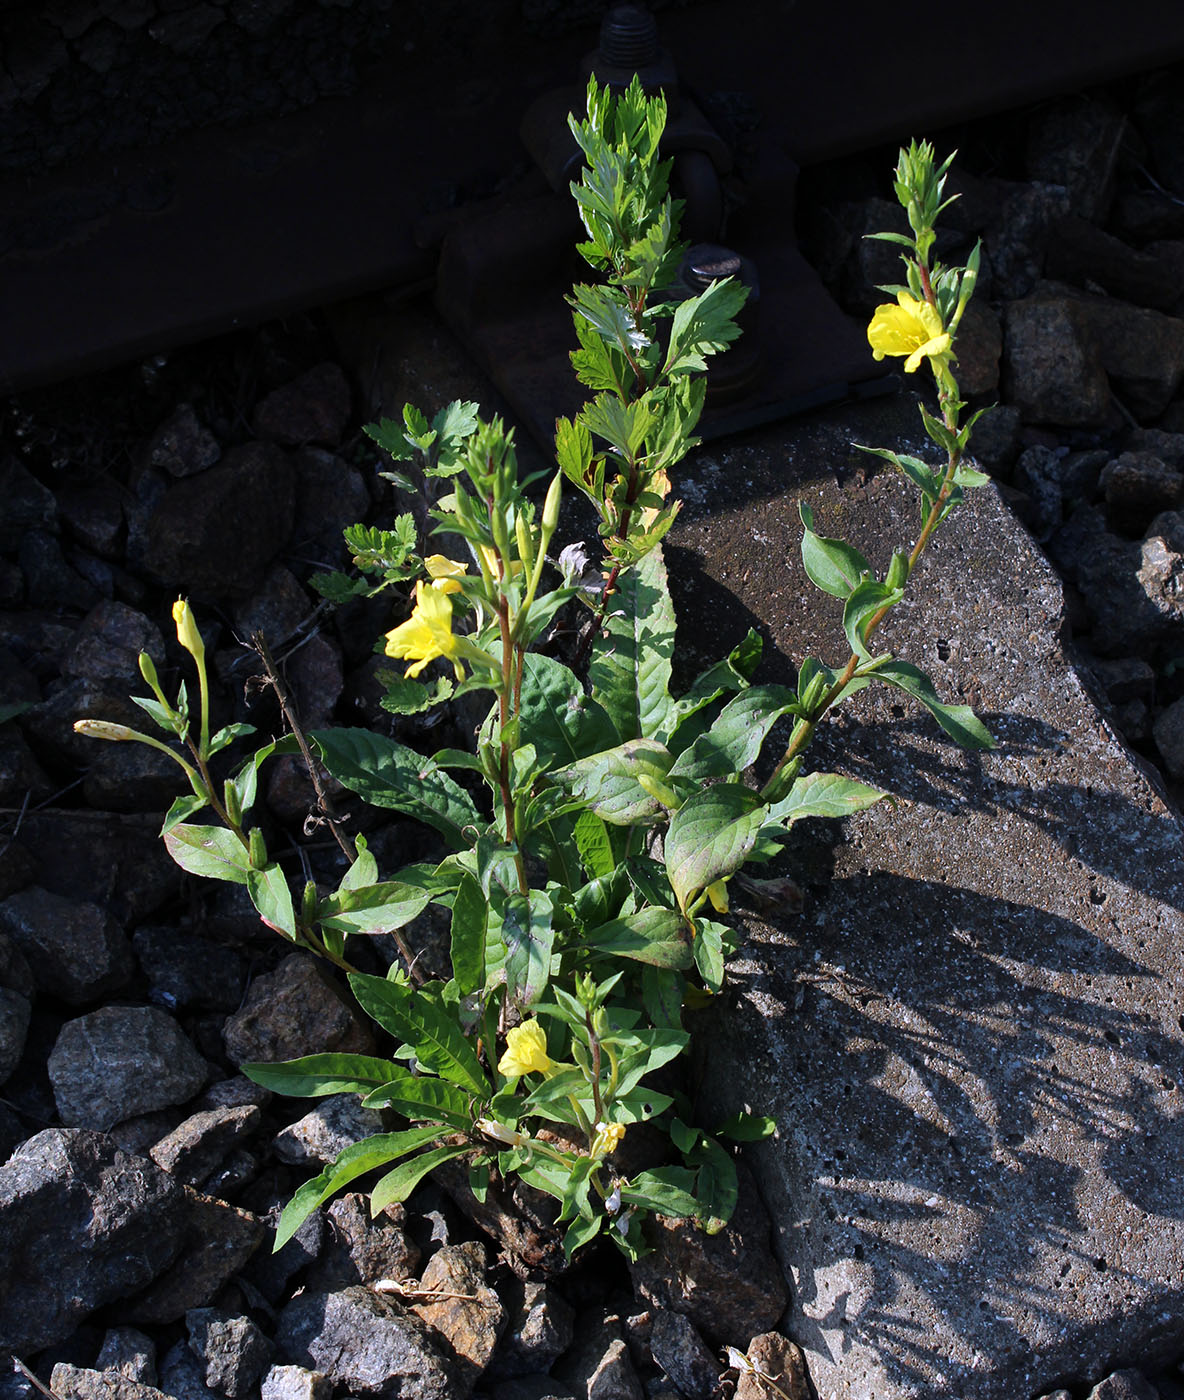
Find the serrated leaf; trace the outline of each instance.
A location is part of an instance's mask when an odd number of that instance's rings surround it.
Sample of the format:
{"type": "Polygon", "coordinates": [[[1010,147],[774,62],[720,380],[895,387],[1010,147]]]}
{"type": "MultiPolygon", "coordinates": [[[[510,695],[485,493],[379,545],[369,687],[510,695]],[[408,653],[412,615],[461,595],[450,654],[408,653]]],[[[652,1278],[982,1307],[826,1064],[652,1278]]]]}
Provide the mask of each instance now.
{"type": "Polygon", "coordinates": [[[446,1008],[432,991],[442,984],[429,984],[413,989],[401,986],[382,978],[350,973],[349,983],[362,1009],[402,1042],[413,1047],[418,1062],[426,1069],[460,1086],[484,1100],[490,1095],[491,1089],[473,1046],[461,1029],[451,1008],[446,1008]]]}
{"type": "Polygon", "coordinates": [[[372,587],[363,579],[352,579],[347,575],[339,571],[319,571],[310,576],[309,583],[321,596],[334,605],[341,605],[356,598],[370,593],[372,587]]]}
{"type": "Polygon", "coordinates": [[[620,578],[604,627],[594,642],[588,673],[593,696],[606,708],[621,739],[654,738],[669,725],[673,703],[669,692],[676,623],[662,550],[656,547],[620,578]]]}
{"type": "Polygon", "coordinates": [[[706,369],[706,356],[725,350],[741,333],[735,319],[748,297],[748,288],[732,277],[714,282],[702,293],[679,304],[671,324],[670,341],[662,372],[664,376],[683,375],[706,369]]]}
{"type": "Polygon", "coordinates": [[[253,1081],[274,1092],[295,1097],[314,1097],[343,1093],[369,1094],[389,1080],[407,1074],[406,1070],[390,1061],[374,1057],[341,1053],[322,1053],[276,1063],[247,1063],[240,1065],[240,1071],[253,1081]]]}
{"type": "Polygon", "coordinates": [[[245,885],[250,868],[247,850],[236,836],[226,828],[194,825],[178,822],[162,832],[165,846],[173,861],[191,874],[245,885]]]}
{"type": "Polygon", "coordinates": [[[874,677],[906,692],[918,700],[929,710],[943,730],[963,748],[978,750],[992,749],[996,746],[993,737],[968,705],[949,705],[940,700],[929,677],[918,668],[907,662],[892,660],[875,670],[874,677]]]}
{"type": "Polygon", "coordinates": [[[665,841],[665,863],[671,886],[681,909],[685,910],[696,895],[718,880],[733,873],[744,863],[768,814],[758,794],[741,784],[721,783],[693,794],[673,816],[665,841]]]}
{"type": "Polygon", "coordinates": [[[431,685],[400,675],[393,671],[379,670],[374,677],[383,685],[383,692],[379,699],[380,706],[389,713],[400,715],[415,715],[430,709],[451,697],[455,688],[453,680],[450,676],[436,677],[431,685]]]}
{"type": "Polygon", "coordinates": [[[803,564],[809,578],[822,591],[832,596],[847,599],[855,588],[871,571],[871,566],[859,550],[843,541],[820,536],[813,532],[813,511],[802,502],[799,507],[804,530],[801,546],[803,564]]]}
{"type": "Polygon", "coordinates": [[[457,850],[469,847],[464,828],[485,825],[468,794],[430,759],[388,738],[364,729],[341,728],[310,733],[327,770],[340,782],[375,806],[400,811],[438,830],[457,850]]]}

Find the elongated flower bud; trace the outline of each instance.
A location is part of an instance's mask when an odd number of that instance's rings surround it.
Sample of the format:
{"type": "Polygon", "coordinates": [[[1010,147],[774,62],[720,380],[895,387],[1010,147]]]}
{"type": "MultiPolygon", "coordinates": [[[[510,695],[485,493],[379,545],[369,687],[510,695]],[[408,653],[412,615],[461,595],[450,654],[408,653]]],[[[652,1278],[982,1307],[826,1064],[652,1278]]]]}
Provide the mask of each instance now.
{"type": "Polygon", "coordinates": [[[122,724],[94,719],[82,719],[74,722],[74,731],[87,737],[116,741],[143,740],[147,737],[122,724]]]}
{"type": "Polygon", "coordinates": [[[545,500],[542,515],[542,528],[545,537],[549,539],[557,527],[562,495],[562,473],[557,473],[550,484],[545,500]]]}
{"type": "Polygon", "coordinates": [[[159,679],[152,658],[146,651],[141,651],[138,656],[138,664],[140,672],[144,680],[155,692],[159,692],[159,679]]]}
{"type": "Polygon", "coordinates": [[[177,630],[178,640],[184,649],[188,651],[200,665],[203,661],[205,652],[204,642],[198,629],[188,602],[179,598],[173,605],[172,614],[177,630]]]}

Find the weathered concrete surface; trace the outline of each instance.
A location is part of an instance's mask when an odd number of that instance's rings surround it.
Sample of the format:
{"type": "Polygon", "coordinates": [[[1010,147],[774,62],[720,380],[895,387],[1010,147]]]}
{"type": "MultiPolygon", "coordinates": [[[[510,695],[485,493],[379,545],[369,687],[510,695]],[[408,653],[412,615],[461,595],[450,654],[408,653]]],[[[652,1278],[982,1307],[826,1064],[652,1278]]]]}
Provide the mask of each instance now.
{"type": "MultiPolygon", "coordinates": [[[[751,1154],[776,1223],[778,1250],[795,1295],[784,1330],[803,1347],[820,1400],[898,1400],[925,1395],[990,1400],[1040,1394],[1060,1379],[1096,1379],[1118,1361],[1178,1354],[1184,1337],[1184,852],[1180,824],[1098,714],[1063,652],[1060,584],[989,488],[946,526],[881,640],[928,670],[945,699],[971,701],[1000,743],[989,755],[962,754],[913,701],[881,686],[862,693],[812,751],[809,767],[845,771],[898,795],[839,829],[804,823],[794,858],[807,891],[806,914],[771,926],[753,922],[714,1025],[702,1038],[705,1100],[717,1108],[747,1106],[778,1118],[778,1135],[751,1154]]],[[[676,487],[689,503],[667,549],[684,623],[682,638],[711,660],[754,624],[767,636],[762,678],[788,679],[807,650],[842,665],[841,605],[810,587],[800,565],[797,499],[813,504],[818,531],[857,542],[882,570],[893,543],[913,539],[918,519],[913,489],[846,446],[851,440],[924,451],[915,409],[903,401],[833,411],[743,438],[689,461],[676,487]]]]}

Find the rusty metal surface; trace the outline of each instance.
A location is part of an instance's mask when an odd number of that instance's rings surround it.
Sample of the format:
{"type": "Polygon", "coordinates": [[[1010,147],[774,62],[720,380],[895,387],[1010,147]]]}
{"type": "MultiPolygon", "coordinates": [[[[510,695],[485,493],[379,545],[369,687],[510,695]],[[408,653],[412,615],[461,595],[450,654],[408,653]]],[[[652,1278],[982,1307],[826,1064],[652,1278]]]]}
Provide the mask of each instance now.
{"type": "MultiPolygon", "coordinates": [[[[355,292],[430,279],[438,250],[417,237],[426,215],[491,191],[527,162],[516,131],[531,100],[573,75],[596,35],[589,30],[548,42],[508,33],[504,48],[459,61],[447,54],[420,57],[357,100],[330,103],[244,131],[208,131],[176,145],[81,165],[29,185],[9,181],[0,193],[0,391],[46,382],[355,292]]],[[[662,36],[690,90],[742,92],[756,99],[764,133],[804,164],[890,138],[932,132],[947,123],[1184,57],[1184,8],[1175,0],[1131,0],[1120,12],[1054,0],[1035,6],[1004,0],[988,8],[957,7],[938,23],[919,23],[879,0],[844,6],[788,5],[778,0],[717,1],[662,13],[662,36]]],[[[800,299],[782,313],[798,327],[783,346],[789,356],[808,342],[811,290],[792,253],[782,269],[736,235],[736,243],[759,263],[768,305],[781,285],[800,299]]]]}

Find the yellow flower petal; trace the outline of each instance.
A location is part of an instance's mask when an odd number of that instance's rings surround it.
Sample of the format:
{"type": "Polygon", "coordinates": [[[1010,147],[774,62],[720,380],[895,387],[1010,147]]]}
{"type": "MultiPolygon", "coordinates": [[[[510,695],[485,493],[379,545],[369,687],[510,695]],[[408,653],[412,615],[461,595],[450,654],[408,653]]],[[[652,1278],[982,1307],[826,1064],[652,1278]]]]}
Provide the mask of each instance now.
{"type": "Polygon", "coordinates": [[[898,294],[896,307],[889,304],[877,307],[868,329],[868,340],[876,360],[882,360],[886,355],[906,357],[905,372],[914,372],[925,358],[939,358],[950,350],[951,338],[944,329],[938,312],[929,302],[920,301],[903,291],[898,294]]]}
{"type": "Polygon", "coordinates": [[[409,677],[416,677],[429,662],[440,657],[455,658],[458,648],[458,641],[451,631],[451,603],[446,593],[433,585],[425,586],[422,581],[416,583],[416,605],[410,618],[386,635],[385,654],[394,658],[410,660],[413,664],[407,667],[404,674],[409,677]]]}
{"type": "Polygon", "coordinates": [[[519,1077],[528,1073],[546,1073],[554,1064],[547,1053],[545,1032],[538,1019],[526,1021],[507,1032],[507,1049],[497,1064],[499,1072],[508,1077],[519,1077]]]}
{"type": "Polygon", "coordinates": [[[590,1156],[598,1160],[611,1154],[619,1145],[626,1133],[626,1125],[617,1123],[610,1124],[601,1122],[596,1125],[596,1131],[590,1150],[590,1156]]]}
{"type": "Polygon", "coordinates": [[[431,587],[440,592],[447,593],[459,592],[461,588],[458,578],[466,573],[466,566],[440,554],[425,558],[424,565],[432,581],[431,587]]]}

